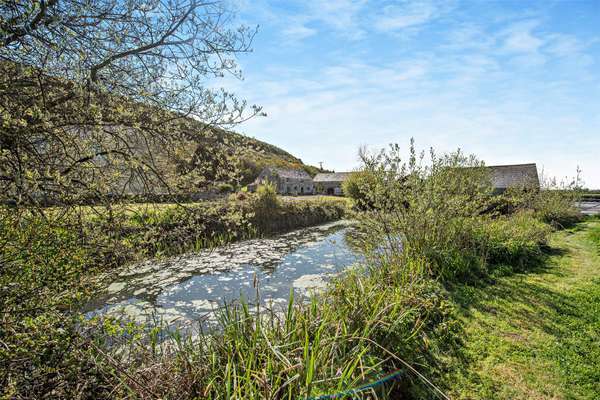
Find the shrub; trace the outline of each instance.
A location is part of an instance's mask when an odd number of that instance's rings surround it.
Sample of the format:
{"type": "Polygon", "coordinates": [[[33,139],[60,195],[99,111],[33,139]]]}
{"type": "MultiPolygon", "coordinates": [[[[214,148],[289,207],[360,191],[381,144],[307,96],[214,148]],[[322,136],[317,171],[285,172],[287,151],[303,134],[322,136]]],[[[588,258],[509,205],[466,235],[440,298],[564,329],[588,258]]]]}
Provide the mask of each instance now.
{"type": "Polygon", "coordinates": [[[270,182],[266,182],[260,185],[259,185],[256,191],[254,204],[256,208],[263,211],[277,209],[280,205],[280,203],[275,184],[270,182]]]}
{"type": "Polygon", "coordinates": [[[504,216],[494,219],[486,219],[475,228],[474,233],[478,244],[485,254],[487,264],[492,268],[497,265],[504,264],[518,270],[522,270],[528,267],[537,265],[542,255],[542,248],[546,245],[548,236],[551,230],[548,225],[540,221],[530,212],[519,212],[510,216],[504,216]]]}
{"type": "Polygon", "coordinates": [[[401,159],[399,146],[395,145],[387,151],[372,155],[363,154],[364,168],[373,178],[374,182],[366,200],[373,208],[359,216],[365,233],[367,250],[375,259],[383,257],[392,258],[399,264],[408,263],[411,259],[425,257],[429,266],[428,274],[450,280],[482,269],[485,259],[471,232],[473,219],[479,217],[489,206],[491,188],[486,171],[474,157],[467,157],[459,152],[438,157],[432,151],[428,166],[423,165],[424,154],[417,155],[411,142],[409,161],[405,162],[401,159]]]}
{"type": "Polygon", "coordinates": [[[494,197],[494,204],[497,211],[506,214],[525,210],[534,211],[534,216],[540,220],[551,225],[556,228],[562,228],[570,226],[581,220],[581,215],[577,207],[577,203],[581,198],[582,192],[579,188],[578,180],[576,179],[569,183],[557,183],[555,179],[544,179],[542,176],[541,183],[541,190],[526,190],[522,188],[510,188],[500,196],[494,197]]]}
{"type": "Polygon", "coordinates": [[[557,228],[562,228],[571,226],[581,220],[581,215],[575,204],[579,198],[579,192],[572,190],[567,190],[547,189],[541,191],[534,200],[532,206],[535,211],[536,217],[542,221],[548,223],[557,228]]]}
{"type": "Polygon", "coordinates": [[[369,199],[369,193],[375,189],[376,181],[375,176],[371,172],[363,170],[364,171],[357,171],[349,175],[343,183],[342,187],[344,195],[352,199],[357,208],[364,210],[374,208],[369,199]]]}
{"type": "Polygon", "coordinates": [[[220,194],[221,193],[230,193],[234,191],[234,186],[228,183],[220,183],[217,188],[220,194]]]}
{"type": "Polygon", "coordinates": [[[46,219],[36,216],[18,216],[0,211],[0,308],[2,315],[0,325],[0,398],[41,398],[51,393],[55,398],[90,398],[108,396],[113,385],[109,371],[96,364],[94,359],[97,355],[87,340],[81,336],[79,317],[69,312],[77,308],[93,287],[87,276],[98,273],[103,265],[82,243],[85,238],[78,235],[79,231],[57,224],[51,215],[46,219]]]}

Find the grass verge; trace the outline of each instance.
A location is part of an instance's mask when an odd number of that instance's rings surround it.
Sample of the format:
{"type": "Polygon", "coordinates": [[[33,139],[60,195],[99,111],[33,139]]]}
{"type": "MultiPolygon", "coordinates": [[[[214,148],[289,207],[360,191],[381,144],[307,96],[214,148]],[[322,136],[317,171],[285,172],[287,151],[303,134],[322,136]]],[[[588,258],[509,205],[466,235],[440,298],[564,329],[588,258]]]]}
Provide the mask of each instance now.
{"type": "Polygon", "coordinates": [[[454,372],[445,377],[453,399],[597,399],[600,392],[600,255],[597,248],[600,220],[584,222],[573,229],[556,232],[550,238],[551,253],[537,271],[498,278],[489,286],[459,286],[453,292],[454,300],[461,305],[459,312],[465,328],[463,359],[455,359],[454,372]]]}

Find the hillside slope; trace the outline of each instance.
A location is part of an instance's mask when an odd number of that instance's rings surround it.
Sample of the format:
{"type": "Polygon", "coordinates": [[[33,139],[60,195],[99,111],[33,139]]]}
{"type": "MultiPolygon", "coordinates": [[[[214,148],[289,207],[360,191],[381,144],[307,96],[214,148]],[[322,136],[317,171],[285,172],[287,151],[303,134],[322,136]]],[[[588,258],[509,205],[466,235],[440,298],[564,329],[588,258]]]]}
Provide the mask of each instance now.
{"type": "Polygon", "coordinates": [[[133,93],[129,96],[117,96],[109,88],[95,87],[92,91],[86,84],[50,75],[36,68],[0,60],[0,76],[11,77],[0,82],[0,106],[4,126],[0,134],[0,202],[13,204],[20,203],[58,204],[99,201],[101,197],[114,197],[134,195],[149,196],[166,193],[184,195],[200,192],[227,182],[235,186],[251,183],[264,167],[269,166],[303,169],[313,175],[318,171],[286,151],[261,141],[220,128],[221,124],[234,127],[242,119],[235,109],[228,114],[225,105],[219,104],[204,118],[213,122],[208,124],[190,117],[190,110],[182,111],[178,104],[170,104],[168,100],[155,103],[133,93]]]}
{"type": "Polygon", "coordinates": [[[270,166],[274,166],[287,168],[302,169],[312,176],[320,172],[319,168],[311,165],[304,164],[302,160],[294,156],[288,152],[274,145],[234,132],[221,129],[213,131],[216,144],[227,147],[232,151],[241,152],[243,169],[242,170],[242,184],[247,184],[253,181],[264,167],[270,166]]]}

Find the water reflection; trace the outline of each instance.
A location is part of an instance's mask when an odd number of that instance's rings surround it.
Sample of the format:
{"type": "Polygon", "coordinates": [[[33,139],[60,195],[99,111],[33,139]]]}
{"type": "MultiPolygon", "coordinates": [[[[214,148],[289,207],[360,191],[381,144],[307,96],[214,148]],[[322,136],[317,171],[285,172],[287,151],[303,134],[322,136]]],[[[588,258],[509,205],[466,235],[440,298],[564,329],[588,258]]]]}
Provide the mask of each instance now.
{"type": "Polygon", "coordinates": [[[305,229],[272,238],[245,241],[212,250],[161,261],[147,262],[124,269],[98,298],[88,306],[89,315],[122,313],[140,323],[157,317],[168,324],[184,324],[213,317],[213,309],[244,297],[251,305],[257,302],[258,291],[261,303],[267,305],[285,305],[292,287],[297,297],[305,295],[310,291],[325,286],[328,278],[358,261],[357,252],[352,250],[347,240],[352,231],[351,224],[347,220],[333,223],[305,229]]]}

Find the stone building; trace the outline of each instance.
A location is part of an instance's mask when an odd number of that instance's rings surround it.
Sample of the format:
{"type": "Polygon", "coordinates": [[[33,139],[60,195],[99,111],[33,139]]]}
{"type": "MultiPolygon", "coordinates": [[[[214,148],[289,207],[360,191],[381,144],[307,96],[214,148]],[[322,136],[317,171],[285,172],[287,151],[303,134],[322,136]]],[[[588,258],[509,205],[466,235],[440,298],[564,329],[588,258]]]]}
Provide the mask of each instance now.
{"type": "Polygon", "coordinates": [[[248,189],[251,191],[255,191],[258,186],[267,182],[275,183],[278,194],[289,195],[314,194],[314,187],[312,178],[306,171],[302,170],[272,167],[268,167],[263,169],[253,184],[248,185],[248,189]]]}
{"type": "Polygon", "coordinates": [[[540,184],[536,164],[534,163],[530,163],[528,164],[502,165],[486,167],[489,172],[492,185],[496,193],[501,193],[510,188],[518,188],[540,190],[540,184]]]}
{"type": "Polygon", "coordinates": [[[343,195],[342,184],[352,172],[339,172],[337,173],[320,173],[316,175],[313,179],[314,184],[315,188],[315,192],[319,194],[336,195],[343,195]]]}

